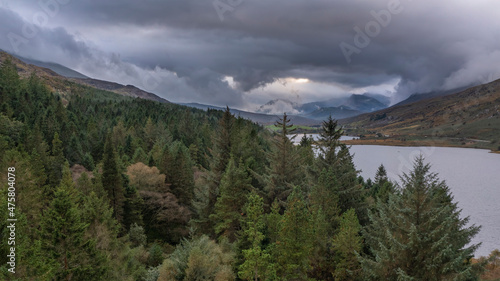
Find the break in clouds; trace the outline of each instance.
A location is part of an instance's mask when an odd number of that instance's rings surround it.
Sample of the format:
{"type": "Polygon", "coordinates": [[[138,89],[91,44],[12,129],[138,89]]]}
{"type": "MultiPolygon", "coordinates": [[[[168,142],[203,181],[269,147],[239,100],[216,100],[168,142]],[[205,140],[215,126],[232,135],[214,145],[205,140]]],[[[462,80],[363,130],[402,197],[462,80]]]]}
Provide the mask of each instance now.
{"type": "Polygon", "coordinates": [[[252,109],[274,98],[286,98],[298,103],[322,100],[350,93],[374,92],[392,96],[393,102],[399,101],[414,93],[453,89],[500,78],[500,24],[498,20],[499,2],[492,0],[467,1],[463,0],[430,1],[390,0],[341,1],[323,0],[278,0],[274,1],[254,0],[235,0],[101,1],[42,0],[34,3],[26,1],[0,1],[0,48],[26,57],[63,64],[93,78],[135,85],[174,102],[196,102],[252,109]]]}

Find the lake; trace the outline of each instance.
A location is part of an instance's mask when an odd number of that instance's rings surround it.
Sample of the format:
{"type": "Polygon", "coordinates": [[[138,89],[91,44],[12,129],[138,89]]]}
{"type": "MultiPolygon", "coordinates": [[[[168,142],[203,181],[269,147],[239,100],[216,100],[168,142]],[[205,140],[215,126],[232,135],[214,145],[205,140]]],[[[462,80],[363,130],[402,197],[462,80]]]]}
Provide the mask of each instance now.
{"type": "MultiPolygon", "coordinates": [[[[487,256],[493,249],[500,249],[500,154],[491,153],[487,150],[459,148],[435,147],[406,147],[363,145],[354,145],[350,150],[354,157],[354,163],[365,179],[374,177],[377,169],[380,164],[384,165],[391,180],[400,182],[399,176],[410,171],[413,165],[413,159],[422,153],[426,162],[431,164],[431,172],[437,172],[440,180],[445,180],[459,206],[462,210],[462,217],[469,216],[471,223],[482,226],[481,230],[471,242],[476,243],[482,242],[482,246],[475,252],[476,257],[487,256]]],[[[296,141],[300,141],[301,135],[299,135],[296,141]]],[[[317,134],[312,136],[317,139],[317,134]]]]}

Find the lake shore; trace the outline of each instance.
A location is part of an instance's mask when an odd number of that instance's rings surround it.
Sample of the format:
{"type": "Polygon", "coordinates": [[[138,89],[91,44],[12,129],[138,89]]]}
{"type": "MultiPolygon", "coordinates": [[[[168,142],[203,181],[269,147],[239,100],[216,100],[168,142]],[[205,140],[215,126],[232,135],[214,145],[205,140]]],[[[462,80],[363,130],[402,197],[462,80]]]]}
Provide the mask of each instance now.
{"type": "Polygon", "coordinates": [[[500,151],[492,149],[491,144],[483,141],[467,140],[464,141],[460,140],[455,140],[446,138],[440,139],[433,138],[427,139],[413,139],[409,140],[405,139],[387,138],[357,138],[359,139],[347,140],[341,141],[344,143],[350,145],[372,145],[395,146],[409,147],[422,146],[449,147],[467,148],[484,149],[488,149],[492,153],[500,153],[500,151]]]}

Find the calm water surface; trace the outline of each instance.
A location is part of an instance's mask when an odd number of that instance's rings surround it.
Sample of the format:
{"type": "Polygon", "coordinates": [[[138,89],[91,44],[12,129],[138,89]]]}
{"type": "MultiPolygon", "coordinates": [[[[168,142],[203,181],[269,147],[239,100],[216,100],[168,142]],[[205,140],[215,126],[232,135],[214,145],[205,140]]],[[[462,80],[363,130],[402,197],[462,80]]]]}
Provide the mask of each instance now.
{"type": "MultiPolygon", "coordinates": [[[[487,150],[458,148],[432,147],[402,147],[367,145],[354,145],[350,150],[354,155],[354,162],[364,178],[374,178],[377,169],[380,164],[384,165],[391,180],[400,182],[399,176],[410,171],[413,166],[413,161],[420,153],[425,157],[425,161],[431,164],[431,172],[436,172],[441,180],[445,180],[459,206],[462,210],[462,217],[469,216],[471,224],[482,225],[480,233],[473,238],[472,243],[482,242],[481,246],[476,252],[476,256],[487,256],[493,249],[500,249],[500,154],[491,153],[487,150]]],[[[302,135],[298,135],[295,141],[299,143],[302,135]]],[[[313,138],[317,139],[318,135],[313,134],[313,138]]],[[[344,140],[351,137],[343,137],[344,140]]]]}

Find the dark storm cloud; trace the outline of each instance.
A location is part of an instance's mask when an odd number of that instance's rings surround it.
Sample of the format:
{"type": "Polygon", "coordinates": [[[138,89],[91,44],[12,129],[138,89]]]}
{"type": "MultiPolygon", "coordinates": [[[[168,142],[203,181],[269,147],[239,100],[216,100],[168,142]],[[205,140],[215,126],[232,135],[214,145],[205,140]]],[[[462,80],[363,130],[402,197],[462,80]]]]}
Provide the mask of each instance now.
{"type": "MultiPolygon", "coordinates": [[[[500,77],[499,63],[500,29],[497,12],[500,8],[498,1],[488,0],[469,1],[463,0],[448,1],[372,0],[335,1],[331,0],[277,0],[273,1],[255,0],[202,0],[138,1],[127,0],[123,1],[71,1],[60,8],[59,14],[49,20],[52,27],[62,26],[66,29],[48,28],[39,41],[48,40],[63,52],[100,61],[103,67],[118,72],[117,78],[124,79],[128,75],[145,79],[141,70],[152,71],[158,70],[169,77],[169,83],[161,82],[160,91],[173,93],[161,87],[171,87],[193,98],[206,98],[220,104],[227,99],[234,99],[235,103],[243,103],[243,93],[287,77],[305,78],[327,84],[340,84],[353,89],[382,84],[400,78],[397,88],[399,99],[412,93],[459,87],[500,77]],[[381,15],[378,31],[363,48],[356,44],[356,26],[367,33],[365,27],[377,20],[375,14],[381,15]],[[225,12],[221,22],[214,3],[242,3],[225,12]],[[347,58],[340,47],[343,42],[358,49],[347,58]],[[80,34],[93,44],[85,44],[70,34],[80,34]],[[111,59],[101,53],[119,53],[122,57],[111,59]],[[224,79],[225,75],[233,77],[235,85],[231,86],[224,79]],[[391,8],[400,12],[390,12],[390,20],[384,17],[391,8]]],[[[11,9],[29,19],[40,7],[23,1],[9,2],[11,9]]],[[[3,16],[0,20],[4,30],[17,29],[3,16]]],[[[113,75],[108,71],[107,78],[113,75]]]]}

